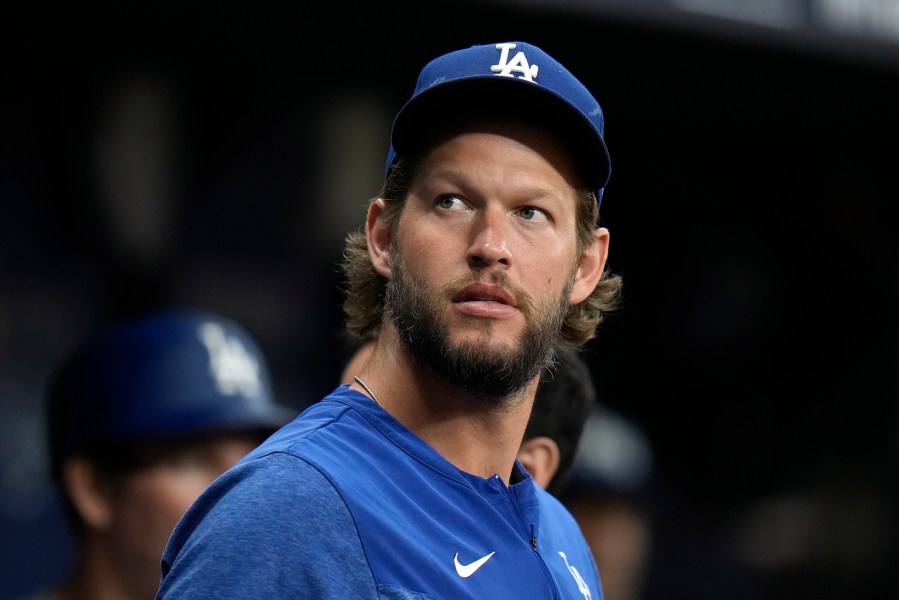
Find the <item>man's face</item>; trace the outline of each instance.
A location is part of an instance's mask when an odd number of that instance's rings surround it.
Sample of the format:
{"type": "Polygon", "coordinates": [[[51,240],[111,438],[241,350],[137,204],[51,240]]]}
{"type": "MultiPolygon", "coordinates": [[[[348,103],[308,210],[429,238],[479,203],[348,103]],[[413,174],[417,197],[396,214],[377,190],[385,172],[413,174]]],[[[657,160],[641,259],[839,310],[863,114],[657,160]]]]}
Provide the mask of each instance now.
{"type": "Polygon", "coordinates": [[[387,299],[389,315],[413,357],[450,381],[480,396],[494,397],[517,393],[544,367],[569,307],[578,258],[575,224],[574,166],[568,154],[553,138],[535,129],[509,125],[459,133],[444,140],[427,154],[416,171],[391,247],[392,263],[387,299]]]}
{"type": "Polygon", "coordinates": [[[105,535],[111,555],[115,556],[116,567],[129,584],[142,591],[140,595],[153,594],[158,585],[159,573],[159,561],[169,536],[178,520],[191,504],[215,479],[256,446],[261,441],[257,434],[232,434],[186,442],[169,447],[164,444],[159,445],[158,458],[150,465],[140,468],[125,478],[124,484],[111,499],[112,523],[105,535]]]}

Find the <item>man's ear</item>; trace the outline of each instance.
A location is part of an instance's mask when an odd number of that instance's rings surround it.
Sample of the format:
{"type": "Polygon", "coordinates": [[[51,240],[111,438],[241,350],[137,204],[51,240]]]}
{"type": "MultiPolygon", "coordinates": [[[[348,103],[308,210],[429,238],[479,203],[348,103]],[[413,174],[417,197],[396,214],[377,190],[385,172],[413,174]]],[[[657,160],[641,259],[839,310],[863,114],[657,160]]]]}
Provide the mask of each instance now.
{"type": "Polygon", "coordinates": [[[385,209],[385,201],[379,197],[369,205],[365,229],[370,259],[375,270],[385,278],[390,279],[391,275],[390,249],[391,245],[390,232],[382,217],[385,209]]]}
{"type": "Polygon", "coordinates": [[[522,442],[518,454],[518,459],[539,486],[546,489],[558,469],[560,461],[560,449],[554,440],[547,436],[538,436],[522,442]]]}
{"type": "Polygon", "coordinates": [[[114,512],[109,484],[95,464],[86,458],[77,456],[66,460],[62,468],[62,483],[72,503],[86,525],[89,529],[106,529],[112,524],[114,512]]]}
{"type": "Polygon", "coordinates": [[[595,243],[585,248],[581,254],[570,299],[571,304],[577,304],[588,298],[600,280],[607,262],[610,238],[609,230],[601,226],[593,231],[596,238],[595,243]]]}

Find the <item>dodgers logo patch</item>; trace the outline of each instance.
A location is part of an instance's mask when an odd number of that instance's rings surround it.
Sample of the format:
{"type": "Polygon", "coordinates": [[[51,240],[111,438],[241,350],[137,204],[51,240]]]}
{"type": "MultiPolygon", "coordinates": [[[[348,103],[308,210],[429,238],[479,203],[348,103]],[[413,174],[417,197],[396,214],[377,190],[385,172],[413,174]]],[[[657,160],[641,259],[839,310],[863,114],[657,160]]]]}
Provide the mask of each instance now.
{"type": "Polygon", "coordinates": [[[498,64],[490,65],[491,72],[495,73],[500,76],[513,77],[517,75],[519,79],[523,79],[530,82],[534,82],[537,76],[539,69],[538,65],[530,65],[523,51],[519,51],[509,60],[510,51],[517,46],[513,43],[500,43],[495,46],[501,52],[498,64]]]}
{"type": "Polygon", "coordinates": [[[209,370],[213,377],[220,392],[226,395],[235,395],[240,392],[252,398],[260,395],[262,384],[260,378],[260,366],[256,358],[247,350],[239,339],[232,337],[219,325],[215,323],[205,323],[198,329],[198,337],[207,350],[209,361],[209,370]]]}
{"type": "Polygon", "coordinates": [[[566,554],[559,550],[559,554],[565,562],[567,568],[575,580],[579,590],[583,595],[585,600],[591,600],[592,596],[589,587],[586,582],[575,567],[569,563],[566,554]]]}

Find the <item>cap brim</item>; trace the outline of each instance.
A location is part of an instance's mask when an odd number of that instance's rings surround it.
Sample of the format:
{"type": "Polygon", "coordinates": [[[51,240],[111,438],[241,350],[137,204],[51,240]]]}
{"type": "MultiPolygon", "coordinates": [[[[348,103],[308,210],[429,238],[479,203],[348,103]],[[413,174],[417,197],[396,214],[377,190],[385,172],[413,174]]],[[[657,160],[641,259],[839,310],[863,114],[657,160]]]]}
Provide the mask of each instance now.
{"type": "Polygon", "coordinates": [[[272,432],[288,423],[296,416],[297,412],[279,405],[268,405],[257,412],[249,411],[245,405],[238,405],[229,409],[223,406],[213,406],[199,407],[195,410],[171,410],[165,413],[148,414],[138,421],[118,424],[116,435],[127,431],[132,438],[167,437],[176,435],[227,433],[250,430],[272,432]]]}

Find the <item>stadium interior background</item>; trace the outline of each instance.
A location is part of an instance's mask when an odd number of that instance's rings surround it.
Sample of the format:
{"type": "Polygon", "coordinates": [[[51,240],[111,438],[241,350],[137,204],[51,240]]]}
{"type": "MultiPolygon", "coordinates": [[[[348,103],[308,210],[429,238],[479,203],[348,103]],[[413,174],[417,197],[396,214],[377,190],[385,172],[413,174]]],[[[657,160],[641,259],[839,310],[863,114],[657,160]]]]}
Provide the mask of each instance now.
{"type": "Polygon", "coordinates": [[[572,2],[351,3],[190,7],[166,2],[115,8],[70,8],[10,16],[13,34],[3,42],[0,124],[0,551],[0,598],[12,598],[64,567],[70,548],[45,467],[41,415],[43,384],[57,360],[94,329],[138,310],[174,303],[213,309],[241,321],[263,342],[281,401],[300,408],[334,388],[347,351],[342,334],[338,264],[345,232],[361,224],[366,201],[380,189],[390,117],[408,95],[420,66],[438,53],[476,43],[524,39],[547,49],[592,88],[604,109],[613,168],[601,218],[612,232],[611,267],[626,278],[625,308],[602,325],[587,354],[601,398],[640,421],[651,440],[657,468],[655,580],[667,599],[881,598],[896,584],[899,339],[896,215],[899,196],[899,7],[897,2],[648,0],[572,2]]]}

